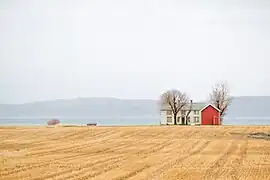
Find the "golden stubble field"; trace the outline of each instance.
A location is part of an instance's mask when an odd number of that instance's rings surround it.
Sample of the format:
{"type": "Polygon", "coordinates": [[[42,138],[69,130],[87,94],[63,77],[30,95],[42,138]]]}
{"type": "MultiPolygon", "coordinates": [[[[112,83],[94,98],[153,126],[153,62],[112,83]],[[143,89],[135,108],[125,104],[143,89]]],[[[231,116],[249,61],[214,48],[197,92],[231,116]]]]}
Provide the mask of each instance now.
{"type": "Polygon", "coordinates": [[[174,127],[158,126],[154,127],[146,126],[144,127],[57,127],[53,128],[47,127],[0,127],[0,179],[7,180],[28,179],[39,180],[50,179],[59,180],[76,179],[119,180],[128,179],[132,180],[139,179],[162,179],[166,180],[177,179],[190,179],[194,180],[201,179],[252,179],[257,180],[270,179],[270,141],[258,139],[247,138],[247,134],[253,132],[266,132],[270,133],[270,126],[243,126],[187,127],[178,126],[174,127]]]}

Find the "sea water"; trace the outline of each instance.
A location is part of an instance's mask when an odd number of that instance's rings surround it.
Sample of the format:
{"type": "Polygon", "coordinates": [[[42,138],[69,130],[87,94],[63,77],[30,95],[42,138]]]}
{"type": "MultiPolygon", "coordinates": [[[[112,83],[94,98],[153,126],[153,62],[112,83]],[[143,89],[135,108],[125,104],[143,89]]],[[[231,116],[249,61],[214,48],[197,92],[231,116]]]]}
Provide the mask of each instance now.
{"type": "Polygon", "coordinates": [[[56,117],[51,117],[53,118],[45,117],[24,117],[0,118],[0,125],[21,125],[25,126],[46,125],[48,120],[56,118],[57,119],[59,119],[61,124],[70,125],[85,125],[89,123],[96,123],[100,126],[119,126],[150,125],[159,125],[160,119],[160,117],[152,116],[148,117],[134,116],[129,116],[127,117],[123,116],[121,117],[56,117]]]}
{"type": "MultiPolygon", "coordinates": [[[[120,117],[57,117],[60,121],[62,124],[73,125],[85,125],[89,123],[96,123],[100,126],[124,126],[147,125],[160,125],[161,116],[122,116],[120,117]]],[[[0,117],[0,126],[7,125],[16,125],[29,126],[42,125],[46,125],[48,120],[52,119],[56,117],[0,117]]],[[[270,117],[225,117],[223,125],[270,125],[270,117]]]]}

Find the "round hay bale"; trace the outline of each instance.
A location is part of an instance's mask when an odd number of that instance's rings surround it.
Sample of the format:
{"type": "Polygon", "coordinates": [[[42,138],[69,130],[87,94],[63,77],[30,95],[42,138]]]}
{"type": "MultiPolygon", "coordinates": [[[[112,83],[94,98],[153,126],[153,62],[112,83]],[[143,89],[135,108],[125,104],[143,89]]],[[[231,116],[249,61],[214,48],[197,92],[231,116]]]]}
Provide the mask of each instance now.
{"type": "Polygon", "coordinates": [[[61,122],[57,119],[53,119],[51,120],[50,120],[46,123],[49,125],[55,125],[60,123],[61,122]]]}

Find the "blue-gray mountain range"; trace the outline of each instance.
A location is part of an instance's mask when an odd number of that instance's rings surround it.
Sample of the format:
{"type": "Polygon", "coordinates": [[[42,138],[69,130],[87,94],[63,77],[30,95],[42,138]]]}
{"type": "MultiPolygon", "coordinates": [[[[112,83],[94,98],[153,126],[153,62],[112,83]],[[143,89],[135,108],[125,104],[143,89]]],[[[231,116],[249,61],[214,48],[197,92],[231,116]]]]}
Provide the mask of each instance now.
{"type": "MultiPolygon", "coordinates": [[[[0,117],[38,117],[47,116],[45,117],[61,116],[70,117],[68,116],[80,117],[84,116],[89,117],[105,116],[107,117],[111,116],[115,117],[120,116],[159,116],[159,105],[157,100],[141,99],[127,99],[105,98],[77,98],[75,99],[68,99],[48,101],[37,102],[22,104],[0,104],[0,117]]],[[[270,96],[242,96],[240,97],[234,97],[234,98],[228,110],[227,117],[270,117],[270,96]]]]}

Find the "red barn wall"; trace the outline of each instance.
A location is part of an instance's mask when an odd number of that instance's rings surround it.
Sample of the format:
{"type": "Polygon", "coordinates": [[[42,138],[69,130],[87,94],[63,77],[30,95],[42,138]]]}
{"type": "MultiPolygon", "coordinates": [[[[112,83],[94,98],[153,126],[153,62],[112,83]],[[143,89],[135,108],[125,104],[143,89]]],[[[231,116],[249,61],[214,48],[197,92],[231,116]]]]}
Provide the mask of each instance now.
{"type": "Polygon", "coordinates": [[[218,111],[213,107],[210,105],[204,109],[201,113],[201,124],[204,125],[218,125],[219,123],[219,119],[218,120],[215,120],[217,122],[214,122],[214,118],[214,117],[218,117],[219,118],[219,112],[220,111],[218,111]]]}

